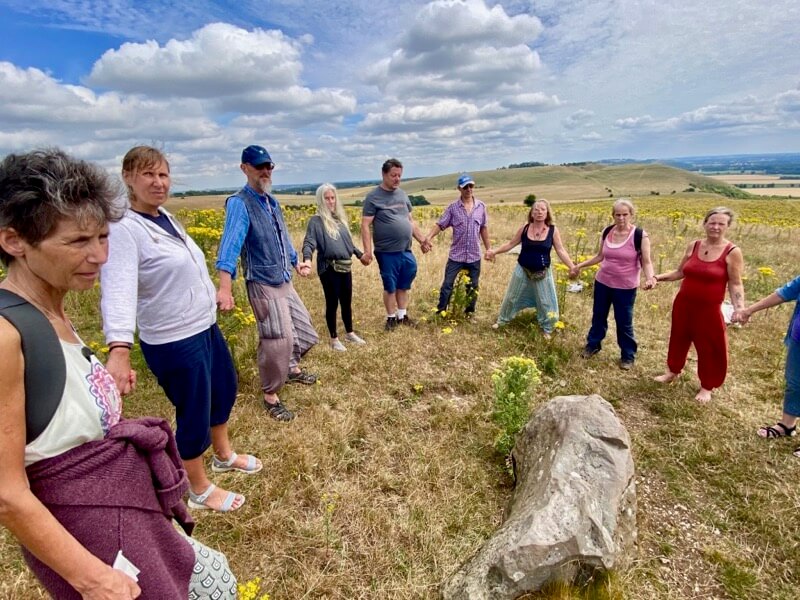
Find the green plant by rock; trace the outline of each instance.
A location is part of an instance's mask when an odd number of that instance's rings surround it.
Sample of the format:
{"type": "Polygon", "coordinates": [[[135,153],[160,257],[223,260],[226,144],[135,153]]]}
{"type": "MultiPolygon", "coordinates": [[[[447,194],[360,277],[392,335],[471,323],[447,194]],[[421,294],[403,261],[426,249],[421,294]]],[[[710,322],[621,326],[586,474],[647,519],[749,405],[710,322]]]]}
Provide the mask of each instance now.
{"type": "Polygon", "coordinates": [[[507,456],[513,448],[515,436],[527,422],[530,412],[530,402],[529,397],[532,389],[541,382],[540,372],[534,360],[529,358],[518,356],[504,358],[500,367],[493,372],[492,376],[495,406],[492,416],[495,423],[499,426],[500,430],[495,442],[495,448],[502,456],[507,456]]]}

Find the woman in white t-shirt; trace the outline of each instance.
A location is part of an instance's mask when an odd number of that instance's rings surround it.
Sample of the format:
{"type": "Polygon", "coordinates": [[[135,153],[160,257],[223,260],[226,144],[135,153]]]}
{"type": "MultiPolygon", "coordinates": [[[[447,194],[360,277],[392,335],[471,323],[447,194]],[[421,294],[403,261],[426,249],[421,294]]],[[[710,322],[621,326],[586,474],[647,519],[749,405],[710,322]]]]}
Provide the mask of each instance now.
{"type": "MultiPolygon", "coordinates": [[[[121,399],[115,381],[78,336],[63,306],[67,292],[92,289],[108,254],[108,223],[122,216],[115,204],[120,189],[99,166],[71,158],[57,149],[7,156],[0,163],[0,257],[8,272],[0,287],[3,305],[0,321],[0,470],[0,521],[23,546],[26,561],[50,595],[61,599],[126,600],[142,596],[186,598],[219,581],[217,598],[235,598],[236,586],[224,556],[177,532],[173,518],[190,533],[192,524],[181,498],[188,487],[169,424],[160,419],[121,420],[121,399]],[[127,561],[142,571],[121,570],[118,563],[127,561]],[[39,410],[47,404],[52,411],[39,410]]],[[[127,391],[136,386],[135,373],[129,370],[125,377],[127,391]]]]}

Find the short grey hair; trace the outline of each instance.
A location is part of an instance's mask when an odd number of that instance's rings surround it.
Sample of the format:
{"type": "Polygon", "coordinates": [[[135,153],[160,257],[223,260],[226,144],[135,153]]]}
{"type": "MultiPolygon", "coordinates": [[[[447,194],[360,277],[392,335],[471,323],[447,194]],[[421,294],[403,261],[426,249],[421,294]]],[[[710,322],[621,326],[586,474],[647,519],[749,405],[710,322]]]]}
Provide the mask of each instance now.
{"type": "MultiPolygon", "coordinates": [[[[121,195],[121,187],[118,181],[97,165],[71,157],[58,148],[48,148],[23,154],[9,154],[0,163],[0,229],[12,228],[27,242],[35,246],[48,237],[63,218],[71,218],[81,223],[95,221],[104,225],[109,222],[119,220],[123,213],[122,207],[114,201],[121,195]]],[[[0,248],[0,259],[6,266],[13,261],[13,257],[0,248]]]]}
{"type": "Polygon", "coordinates": [[[619,206],[624,206],[628,208],[630,212],[631,217],[635,217],[635,208],[630,198],[626,197],[621,197],[614,202],[612,206],[612,217],[614,216],[616,211],[619,206]]]}

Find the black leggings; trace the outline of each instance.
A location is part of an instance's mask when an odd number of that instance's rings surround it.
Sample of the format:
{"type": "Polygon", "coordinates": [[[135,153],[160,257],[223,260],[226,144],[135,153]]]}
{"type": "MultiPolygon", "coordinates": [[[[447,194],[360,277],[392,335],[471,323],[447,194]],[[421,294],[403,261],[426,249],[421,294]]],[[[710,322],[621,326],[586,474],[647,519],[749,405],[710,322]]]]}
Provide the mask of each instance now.
{"type": "Polygon", "coordinates": [[[337,338],[336,324],[337,308],[341,303],[342,320],[347,333],[353,331],[351,306],[352,298],[352,273],[338,273],[332,267],[328,267],[319,277],[323,288],[326,304],[326,322],[331,338],[337,338]]]}

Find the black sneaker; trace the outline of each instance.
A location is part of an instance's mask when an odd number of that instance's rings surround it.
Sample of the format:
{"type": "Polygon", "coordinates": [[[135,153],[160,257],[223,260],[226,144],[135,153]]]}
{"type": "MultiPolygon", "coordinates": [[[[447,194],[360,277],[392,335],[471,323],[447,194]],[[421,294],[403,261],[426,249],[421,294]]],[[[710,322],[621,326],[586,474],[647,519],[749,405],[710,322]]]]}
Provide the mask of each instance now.
{"type": "Polygon", "coordinates": [[[397,319],[397,323],[403,325],[411,327],[416,327],[416,322],[409,318],[407,314],[401,319],[397,319]]]}
{"type": "Polygon", "coordinates": [[[387,317],[385,323],[385,328],[384,326],[385,331],[389,331],[393,330],[397,326],[398,322],[397,318],[393,316],[391,317],[387,317]]]}
{"type": "Polygon", "coordinates": [[[595,355],[595,354],[599,353],[600,349],[598,348],[592,348],[588,346],[586,346],[582,351],[580,355],[581,357],[582,358],[587,359],[595,355]]]}
{"type": "Polygon", "coordinates": [[[625,370],[630,370],[633,368],[634,364],[634,360],[632,359],[621,359],[619,365],[620,369],[625,370]]]}

